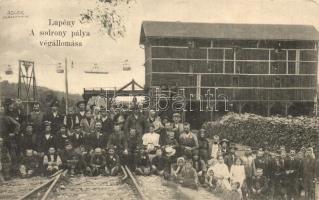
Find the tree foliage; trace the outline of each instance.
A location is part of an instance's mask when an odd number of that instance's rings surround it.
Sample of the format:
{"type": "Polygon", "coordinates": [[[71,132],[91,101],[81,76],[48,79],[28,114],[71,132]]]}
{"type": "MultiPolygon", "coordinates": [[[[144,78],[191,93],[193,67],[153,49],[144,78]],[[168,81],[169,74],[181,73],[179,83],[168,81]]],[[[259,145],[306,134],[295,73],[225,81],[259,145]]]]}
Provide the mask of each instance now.
{"type": "Polygon", "coordinates": [[[113,39],[120,37],[124,37],[126,31],[125,20],[125,15],[128,11],[132,4],[136,0],[97,0],[94,9],[87,9],[86,12],[81,14],[80,18],[81,23],[98,23],[101,31],[105,33],[113,39]]]}

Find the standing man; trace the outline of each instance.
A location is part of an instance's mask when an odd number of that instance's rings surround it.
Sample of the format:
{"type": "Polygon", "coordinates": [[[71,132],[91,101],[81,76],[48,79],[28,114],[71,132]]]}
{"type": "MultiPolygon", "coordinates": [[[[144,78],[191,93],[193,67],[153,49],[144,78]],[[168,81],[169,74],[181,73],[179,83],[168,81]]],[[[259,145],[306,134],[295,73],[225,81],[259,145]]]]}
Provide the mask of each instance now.
{"type": "Polygon", "coordinates": [[[173,116],[173,128],[172,130],[175,134],[175,138],[178,142],[180,137],[180,136],[184,131],[184,127],[182,123],[181,122],[181,115],[178,113],[174,113],[173,116]]]}
{"type": "Polygon", "coordinates": [[[76,119],[76,124],[80,124],[81,120],[85,118],[85,114],[86,110],[85,102],[84,101],[80,101],[76,103],[76,105],[78,109],[78,110],[75,115],[76,119]]]}
{"type": "Polygon", "coordinates": [[[37,101],[36,103],[34,103],[32,112],[30,114],[30,119],[33,124],[33,127],[35,135],[38,137],[41,132],[42,125],[44,116],[43,112],[40,111],[40,105],[37,101]]]}
{"type": "Polygon", "coordinates": [[[300,171],[300,167],[301,167],[298,161],[295,157],[296,156],[296,152],[294,149],[290,149],[289,155],[288,158],[287,158],[284,166],[285,170],[285,184],[287,191],[287,198],[288,200],[297,199],[298,197],[298,183],[300,175],[299,173],[300,171]]]}
{"type": "Polygon", "coordinates": [[[310,146],[306,151],[304,160],[303,161],[302,175],[303,185],[305,191],[305,195],[306,199],[313,200],[315,196],[315,190],[314,192],[315,186],[314,188],[315,178],[315,160],[312,154],[312,149],[310,146]]]}
{"type": "Polygon", "coordinates": [[[100,114],[101,112],[101,118],[102,126],[102,130],[101,128],[103,135],[104,133],[107,139],[110,136],[114,129],[114,125],[113,121],[110,116],[109,112],[107,111],[105,107],[101,107],[100,114]]]}
{"type": "Polygon", "coordinates": [[[126,136],[129,134],[129,130],[132,128],[134,128],[136,131],[138,135],[142,135],[146,132],[147,124],[146,120],[145,119],[141,114],[138,108],[134,106],[132,114],[126,119],[124,126],[124,132],[126,136]]]}
{"type": "Polygon", "coordinates": [[[57,101],[56,101],[52,103],[50,107],[51,107],[51,111],[44,117],[44,120],[47,121],[51,122],[51,131],[53,135],[56,135],[60,128],[63,123],[63,117],[58,111],[58,109],[59,105],[57,101]]]}

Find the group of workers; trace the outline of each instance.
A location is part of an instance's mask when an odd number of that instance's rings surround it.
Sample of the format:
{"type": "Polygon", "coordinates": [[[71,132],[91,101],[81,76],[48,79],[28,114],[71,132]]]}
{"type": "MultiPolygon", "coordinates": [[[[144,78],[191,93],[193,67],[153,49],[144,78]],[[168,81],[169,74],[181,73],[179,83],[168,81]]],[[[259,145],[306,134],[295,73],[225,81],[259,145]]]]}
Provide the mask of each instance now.
{"type": "Polygon", "coordinates": [[[58,102],[53,102],[48,112],[44,113],[40,108],[39,104],[35,103],[31,112],[27,116],[23,110],[23,103],[8,98],[4,103],[4,111],[1,111],[0,120],[0,182],[19,176],[23,178],[35,176],[49,176],[62,169],[68,169],[70,175],[82,174],[87,176],[110,175],[114,176],[121,172],[121,165],[126,165],[138,175],[143,175],[147,176],[152,174],[162,176],[167,180],[171,180],[186,187],[197,189],[202,186],[210,189],[214,192],[228,194],[227,199],[297,199],[301,197],[303,192],[307,199],[314,199],[316,182],[319,174],[319,162],[313,151],[312,147],[300,149],[289,149],[289,151],[282,147],[276,152],[270,152],[266,145],[261,148],[252,150],[248,147],[244,150],[238,150],[236,145],[225,139],[220,139],[217,133],[213,133],[211,140],[207,139],[207,133],[205,129],[191,130],[190,124],[182,121],[181,113],[173,113],[171,117],[159,115],[155,110],[151,109],[145,111],[134,105],[128,112],[120,109],[112,109],[108,110],[102,106],[87,106],[85,101],[80,101],[65,114],[60,114],[58,102]]]}

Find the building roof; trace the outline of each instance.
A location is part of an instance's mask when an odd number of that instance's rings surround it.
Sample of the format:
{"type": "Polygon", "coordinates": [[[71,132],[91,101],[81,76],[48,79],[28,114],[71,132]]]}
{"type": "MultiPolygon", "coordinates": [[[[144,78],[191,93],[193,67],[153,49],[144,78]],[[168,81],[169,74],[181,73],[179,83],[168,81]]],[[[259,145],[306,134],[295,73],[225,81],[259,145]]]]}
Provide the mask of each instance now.
{"type": "Polygon", "coordinates": [[[314,26],[308,25],[293,25],[271,24],[233,24],[211,23],[201,23],[179,22],[143,21],[141,29],[140,44],[144,44],[146,38],[189,38],[197,39],[195,38],[212,39],[227,39],[250,40],[284,40],[319,41],[319,33],[314,26]]]}

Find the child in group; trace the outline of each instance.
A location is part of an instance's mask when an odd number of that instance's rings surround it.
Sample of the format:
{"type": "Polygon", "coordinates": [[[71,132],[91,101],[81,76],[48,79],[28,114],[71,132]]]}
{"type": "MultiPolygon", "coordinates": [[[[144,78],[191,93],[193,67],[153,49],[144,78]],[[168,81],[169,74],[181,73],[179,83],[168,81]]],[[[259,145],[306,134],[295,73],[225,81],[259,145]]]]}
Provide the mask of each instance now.
{"type": "Polygon", "coordinates": [[[214,173],[214,178],[218,179],[217,180],[217,184],[218,190],[223,191],[221,192],[229,191],[231,190],[230,179],[230,174],[228,170],[228,166],[224,163],[224,160],[222,155],[218,155],[217,160],[219,161],[213,166],[212,166],[214,173]]]}
{"type": "Polygon", "coordinates": [[[183,157],[179,157],[178,159],[177,157],[177,161],[176,164],[172,165],[171,173],[172,173],[171,177],[172,177],[174,181],[179,182],[181,179],[181,172],[185,165],[185,158],[183,157]]]}
{"type": "Polygon", "coordinates": [[[198,189],[198,183],[199,185],[197,173],[195,169],[193,167],[193,161],[191,160],[187,160],[184,167],[181,171],[181,179],[179,181],[183,187],[189,187],[194,189],[198,189]]]}
{"type": "Polygon", "coordinates": [[[58,171],[60,168],[62,164],[61,158],[60,157],[56,152],[54,147],[50,147],[48,151],[48,154],[44,156],[43,161],[43,169],[45,170],[45,174],[47,175],[51,175],[58,171]]]}
{"type": "Polygon", "coordinates": [[[231,187],[231,191],[226,195],[228,200],[240,200],[242,199],[241,194],[239,191],[240,191],[240,183],[238,182],[232,182],[231,187]]]}
{"type": "Polygon", "coordinates": [[[238,182],[239,184],[239,189],[238,191],[241,195],[242,193],[241,188],[243,188],[243,183],[246,177],[245,174],[245,169],[243,164],[242,166],[242,160],[238,157],[236,158],[235,159],[235,164],[231,166],[230,171],[231,176],[231,180],[233,183],[238,182]]]}
{"type": "Polygon", "coordinates": [[[105,175],[106,174],[106,170],[105,166],[106,164],[106,160],[102,153],[102,149],[98,147],[99,148],[95,148],[94,153],[91,158],[90,167],[91,165],[92,174],[93,176],[97,176],[101,174],[105,175]]]}
{"type": "Polygon", "coordinates": [[[156,151],[156,155],[152,160],[152,173],[158,175],[162,176],[164,174],[164,170],[167,162],[167,160],[163,155],[162,149],[157,149],[156,151]]]}
{"type": "Polygon", "coordinates": [[[26,152],[25,156],[22,158],[19,169],[20,175],[23,178],[27,178],[31,177],[36,174],[37,170],[39,166],[38,160],[37,159],[33,154],[33,150],[31,149],[27,149],[26,152]]]}
{"type": "Polygon", "coordinates": [[[205,183],[205,180],[207,168],[205,163],[204,160],[202,160],[198,154],[194,154],[193,157],[193,166],[196,171],[198,178],[200,183],[203,184],[205,183]]]}
{"type": "Polygon", "coordinates": [[[263,175],[263,171],[261,168],[257,168],[256,171],[256,175],[252,178],[251,193],[251,199],[256,200],[260,200],[267,199],[268,182],[266,177],[263,175]]]}
{"type": "Polygon", "coordinates": [[[116,176],[118,174],[120,167],[120,160],[119,156],[115,153],[115,149],[114,146],[109,146],[108,150],[108,154],[106,156],[106,165],[105,169],[106,171],[106,175],[116,176]]]}
{"type": "Polygon", "coordinates": [[[141,147],[139,152],[135,161],[136,162],[135,166],[136,166],[135,170],[138,175],[142,175],[146,176],[150,175],[151,171],[151,165],[148,153],[147,152],[144,147],[141,147]]]}
{"type": "Polygon", "coordinates": [[[207,175],[205,181],[207,185],[209,188],[210,189],[213,191],[215,191],[217,184],[217,179],[215,179],[214,174],[214,170],[212,166],[210,167],[209,167],[207,171],[207,175]]]}
{"type": "Polygon", "coordinates": [[[176,163],[176,158],[175,153],[176,155],[176,150],[173,148],[169,146],[164,148],[164,156],[166,161],[164,169],[164,179],[169,180],[170,178],[172,166],[173,163],[176,163]]]}

